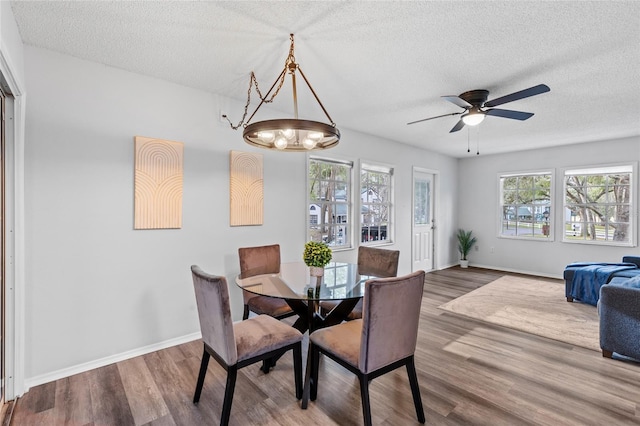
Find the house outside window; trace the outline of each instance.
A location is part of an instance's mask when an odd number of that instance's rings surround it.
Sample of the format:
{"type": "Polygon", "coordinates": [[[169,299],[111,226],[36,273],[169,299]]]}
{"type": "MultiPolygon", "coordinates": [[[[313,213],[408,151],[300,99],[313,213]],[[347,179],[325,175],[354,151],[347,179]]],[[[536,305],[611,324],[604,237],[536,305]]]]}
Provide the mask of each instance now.
{"type": "Polygon", "coordinates": [[[553,173],[548,171],[505,174],[499,175],[500,211],[500,237],[509,238],[544,240],[549,241],[553,240],[552,193],[553,173]]]}
{"type": "Polygon", "coordinates": [[[628,246],[634,246],[634,221],[631,213],[636,210],[635,201],[632,195],[635,191],[634,184],[634,164],[565,170],[564,175],[564,224],[563,241],[609,245],[628,246]]]}
{"type": "Polygon", "coordinates": [[[362,163],[360,173],[360,197],[361,201],[360,206],[361,210],[360,214],[361,230],[360,241],[364,244],[392,243],[392,199],[393,169],[389,167],[362,163]]]}
{"type": "Polygon", "coordinates": [[[351,186],[353,163],[330,160],[310,157],[308,163],[308,176],[307,180],[308,196],[308,222],[307,239],[313,241],[322,241],[326,243],[333,249],[348,248],[352,246],[351,236],[353,233],[351,227],[351,186]]]}

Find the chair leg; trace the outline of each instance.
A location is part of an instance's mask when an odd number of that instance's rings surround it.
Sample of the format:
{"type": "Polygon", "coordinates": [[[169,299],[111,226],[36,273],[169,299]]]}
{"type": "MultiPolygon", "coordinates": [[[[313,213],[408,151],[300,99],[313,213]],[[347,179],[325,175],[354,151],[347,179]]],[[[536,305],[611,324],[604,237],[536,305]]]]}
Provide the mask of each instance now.
{"type": "Polygon", "coordinates": [[[613,352],[605,349],[602,349],[602,356],[608,358],[612,358],[613,354],[613,352]]]}
{"type": "Polygon", "coordinates": [[[414,358],[415,357],[411,356],[406,365],[407,372],[412,392],[415,407],[417,418],[420,423],[425,423],[425,417],[422,403],[421,399],[419,386],[416,372],[415,367],[414,358]]]}
{"type": "Polygon", "coordinates": [[[363,373],[359,373],[358,376],[360,383],[362,406],[363,418],[365,426],[372,426],[371,411],[369,393],[369,388],[368,390],[369,383],[369,379],[367,375],[363,373]]]}
{"type": "Polygon", "coordinates": [[[302,346],[300,341],[294,346],[293,353],[295,389],[296,398],[299,400],[302,398],[303,389],[302,380],[302,346]]]}
{"type": "Polygon", "coordinates": [[[193,400],[193,404],[197,404],[199,401],[203,385],[207,370],[208,364],[210,357],[209,353],[204,348],[203,352],[201,364],[195,392],[193,400]]]}
{"type": "Polygon", "coordinates": [[[243,318],[241,319],[245,320],[248,319],[249,315],[249,308],[247,304],[244,304],[243,318]]]}
{"type": "Polygon", "coordinates": [[[312,358],[311,359],[311,386],[310,399],[313,401],[317,400],[318,386],[319,368],[320,352],[317,346],[313,345],[310,345],[309,351],[311,351],[312,358]]]}
{"type": "Polygon", "coordinates": [[[226,385],[222,412],[220,426],[227,426],[229,422],[231,409],[237,374],[237,365],[233,365],[228,367],[227,374],[227,380],[226,385]]]}

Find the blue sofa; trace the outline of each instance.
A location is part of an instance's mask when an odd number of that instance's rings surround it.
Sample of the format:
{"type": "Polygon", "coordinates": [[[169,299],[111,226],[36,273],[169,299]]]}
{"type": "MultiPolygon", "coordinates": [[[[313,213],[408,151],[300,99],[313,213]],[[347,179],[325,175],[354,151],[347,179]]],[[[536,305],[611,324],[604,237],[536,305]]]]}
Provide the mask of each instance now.
{"type": "Polygon", "coordinates": [[[640,275],[632,278],[615,277],[606,285],[600,289],[599,315],[600,319],[600,346],[604,357],[611,358],[614,352],[640,361],[640,275]]]}
{"type": "Polygon", "coordinates": [[[574,263],[567,266],[564,271],[563,277],[565,281],[565,295],[568,302],[572,302],[576,300],[596,306],[600,296],[600,288],[615,278],[632,278],[640,275],[640,256],[624,256],[621,263],[616,264],[610,263],[574,263]]]}

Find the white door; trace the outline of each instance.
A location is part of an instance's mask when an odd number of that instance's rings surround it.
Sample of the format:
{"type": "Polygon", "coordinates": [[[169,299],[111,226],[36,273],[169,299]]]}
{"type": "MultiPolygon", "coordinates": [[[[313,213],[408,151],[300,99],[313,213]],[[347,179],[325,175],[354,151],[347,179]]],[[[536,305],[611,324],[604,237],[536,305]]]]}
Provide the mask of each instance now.
{"type": "Polygon", "coordinates": [[[412,232],[413,236],[412,247],[412,271],[422,270],[429,271],[434,268],[434,248],[433,231],[435,227],[434,218],[434,184],[435,174],[413,169],[413,217],[412,232]]]}

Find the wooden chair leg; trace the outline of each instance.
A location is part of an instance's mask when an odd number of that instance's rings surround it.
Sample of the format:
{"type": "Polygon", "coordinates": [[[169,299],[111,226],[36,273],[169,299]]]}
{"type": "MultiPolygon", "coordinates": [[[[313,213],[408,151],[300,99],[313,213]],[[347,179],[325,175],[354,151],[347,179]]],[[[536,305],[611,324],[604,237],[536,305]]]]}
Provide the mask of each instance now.
{"type": "Polygon", "coordinates": [[[237,365],[233,365],[228,367],[227,374],[227,380],[226,385],[222,412],[220,426],[227,426],[229,422],[231,409],[237,374],[237,365]]]}
{"type": "Polygon", "coordinates": [[[602,356],[608,358],[612,358],[613,352],[605,349],[602,349],[602,356]]]}
{"type": "Polygon", "coordinates": [[[425,423],[425,418],[420,392],[417,376],[415,368],[414,358],[415,357],[411,356],[406,365],[407,372],[412,392],[415,407],[417,418],[420,423],[425,423]]]}
{"type": "Polygon", "coordinates": [[[294,347],[293,352],[294,371],[295,391],[296,397],[299,401],[302,397],[303,390],[302,377],[302,345],[299,341],[294,347]]]}
{"type": "Polygon", "coordinates": [[[203,385],[207,370],[208,364],[210,357],[209,353],[207,352],[205,347],[203,351],[201,365],[200,369],[193,401],[194,404],[197,404],[199,401],[203,385]]]}
{"type": "Polygon", "coordinates": [[[567,296],[569,297],[566,297],[567,302],[573,302],[574,298],[573,300],[573,297],[567,296]]]}
{"type": "Polygon", "coordinates": [[[360,373],[358,376],[360,383],[362,406],[363,418],[365,426],[372,426],[371,411],[369,394],[369,390],[368,388],[369,384],[369,380],[367,374],[360,373]]]}

